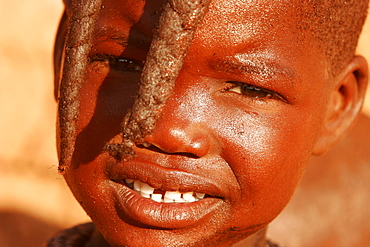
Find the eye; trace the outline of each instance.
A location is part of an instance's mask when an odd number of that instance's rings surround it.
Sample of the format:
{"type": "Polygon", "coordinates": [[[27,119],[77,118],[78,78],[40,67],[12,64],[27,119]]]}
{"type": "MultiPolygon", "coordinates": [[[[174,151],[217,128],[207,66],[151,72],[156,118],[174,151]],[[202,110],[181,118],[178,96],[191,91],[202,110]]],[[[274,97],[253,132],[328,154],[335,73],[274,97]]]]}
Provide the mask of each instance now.
{"type": "Polygon", "coordinates": [[[124,71],[134,71],[141,72],[143,67],[144,62],[132,59],[119,57],[110,55],[102,54],[97,54],[90,60],[93,62],[102,62],[107,67],[124,71]]]}
{"type": "Polygon", "coordinates": [[[278,93],[274,91],[256,86],[249,84],[238,82],[229,81],[228,83],[230,83],[233,85],[228,89],[224,91],[227,91],[232,92],[251,98],[264,100],[265,99],[276,99],[281,100],[285,102],[286,100],[278,93]]]}
{"type": "Polygon", "coordinates": [[[237,82],[228,82],[234,84],[234,86],[227,90],[233,92],[253,98],[272,98],[273,96],[271,91],[266,89],[261,89],[263,88],[258,87],[248,84],[237,82]]]}

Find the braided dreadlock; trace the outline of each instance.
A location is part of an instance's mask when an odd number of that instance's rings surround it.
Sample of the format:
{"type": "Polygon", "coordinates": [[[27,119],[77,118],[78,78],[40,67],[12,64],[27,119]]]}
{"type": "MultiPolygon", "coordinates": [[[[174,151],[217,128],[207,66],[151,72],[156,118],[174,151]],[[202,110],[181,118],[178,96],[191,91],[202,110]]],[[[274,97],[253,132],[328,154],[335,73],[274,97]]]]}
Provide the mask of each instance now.
{"type": "Polygon", "coordinates": [[[77,0],[72,2],[72,6],[69,10],[70,17],[65,49],[65,58],[60,88],[59,109],[59,116],[58,123],[61,135],[60,146],[59,170],[63,173],[71,162],[74,149],[74,144],[76,137],[76,124],[78,117],[78,111],[80,104],[79,90],[83,82],[88,61],[88,57],[92,44],[92,35],[97,17],[103,0],[77,0]]]}
{"type": "Polygon", "coordinates": [[[305,1],[302,1],[302,6],[305,10],[303,20],[298,26],[299,29],[308,30],[317,41],[320,48],[325,55],[329,64],[329,72],[333,75],[335,75],[343,69],[354,56],[360,34],[366,18],[369,0],[309,0],[305,1]]]}

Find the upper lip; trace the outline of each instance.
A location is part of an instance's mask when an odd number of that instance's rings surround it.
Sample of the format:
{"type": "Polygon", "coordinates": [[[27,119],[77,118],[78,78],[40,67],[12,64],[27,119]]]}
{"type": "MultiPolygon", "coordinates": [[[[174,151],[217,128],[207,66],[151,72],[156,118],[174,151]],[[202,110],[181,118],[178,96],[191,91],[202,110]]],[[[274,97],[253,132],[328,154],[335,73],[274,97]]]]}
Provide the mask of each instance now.
{"type": "MultiPolygon", "coordinates": [[[[128,178],[141,181],[155,188],[167,191],[194,192],[206,194],[210,196],[224,198],[228,194],[229,186],[224,186],[217,180],[217,176],[213,170],[209,171],[204,171],[204,169],[200,169],[189,172],[179,168],[179,161],[176,162],[176,165],[171,166],[171,162],[167,162],[165,165],[145,159],[146,160],[134,158],[133,160],[125,162],[117,162],[109,168],[109,178],[114,181],[126,179],[128,178]],[[212,176],[206,176],[207,172],[212,176]]],[[[195,163],[199,160],[193,160],[191,162],[195,163]]]]}

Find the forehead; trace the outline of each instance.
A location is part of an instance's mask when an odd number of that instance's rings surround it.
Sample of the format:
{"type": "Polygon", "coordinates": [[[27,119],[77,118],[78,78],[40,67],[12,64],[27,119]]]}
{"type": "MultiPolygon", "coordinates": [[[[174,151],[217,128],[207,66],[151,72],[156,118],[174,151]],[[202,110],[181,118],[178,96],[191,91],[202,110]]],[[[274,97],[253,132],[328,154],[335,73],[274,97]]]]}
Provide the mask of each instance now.
{"type": "Polygon", "coordinates": [[[295,4],[292,4],[292,1],[253,1],[233,0],[231,1],[217,0],[212,2],[208,15],[201,27],[207,28],[207,32],[203,32],[210,36],[220,38],[220,43],[230,40],[234,41],[236,44],[259,37],[263,38],[269,36],[270,39],[276,37],[277,33],[285,33],[284,37],[288,38],[288,33],[297,32],[296,28],[299,20],[300,14],[295,4]],[[225,37],[221,37],[223,33],[225,37]]]}
{"type": "MultiPolygon", "coordinates": [[[[302,6],[305,5],[294,0],[281,0],[277,1],[261,0],[212,0],[209,9],[206,19],[214,28],[212,34],[217,35],[219,32],[216,27],[222,27],[234,34],[242,32],[246,33],[251,30],[258,32],[267,31],[266,26],[273,28],[290,27],[293,22],[297,22],[302,13],[302,6]]],[[[168,1],[164,0],[148,0],[144,1],[130,0],[103,0],[103,6],[100,14],[101,18],[108,18],[111,22],[122,20],[133,23],[139,22],[148,28],[154,29],[164,4],[168,1]]],[[[67,7],[70,6],[69,1],[66,1],[67,7]]]]}
{"type": "Polygon", "coordinates": [[[199,49],[213,49],[212,55],[216,53],[220,56],[235,56],[242,59],[262,60],[268,63],[277,60],[282,63],[280,67],[289,67],[284,61],[295,59],[300,56],[310,56],[303,47],[313,40],[306,39],[309,37],[298,28],[302,13],[300,6],[293,1],[272,1],[234,0],[230,1],[214,0],[211,5],[208,13],[198,31],[194,41],[195,45],[199,49]]]}
{"type": "MultiPolygon", "coordinates": [[[[307,4],[294,0],[281,0],[277,1],[263,0],[213,0],[210,5],[209,10],[202,23],[198,28],[196,36],[189,51],[196,56],[187,56],[199,64],[207,65],[214,60],[238,56],[243,59],[248,54],[247,61],[264,61],[268,65],[256,66],[263,69],[274,63],[276,68],[288,68],[287,71],[293,71],[297,75],[304,75],[308,71],[315,71],[316,76],[327,77],[325,58],[310,34],[299,28],[299,24],[304,16],[304,9],[307,4]],[[320,57],[321,64],[311,63],[313,57],[320,57]],[[295,60],[307,60],[307,63],[295,63],[295,60]]],[[[145,1],[129,0],[104,0],[98,21],[95,35],[94,48],[104,47],[103,49],[115,49],[116,53],[137,59],[145,59],[163,7],[167,0],[149,0],[145,1]]]]}
{"type": "MultiPolygon", "coordinates": [[[[294,44],[299,44],[303,41],[304,35],[302,30],[298,30],[298,25],[301,20],[303,4],[293,0],[272,1],[268,0],[212,0],[209,10],[197,34],[195,42],[199,42],[204,46],[217,46],[221,49],[227,47],[229,51],[231,47],[256,46],[260,46],[264,43],[269,45],[273,43],[281,47],[294,44]]],[[[98,23],[98,35],[125,36],[146,38],[150,41],[156,27],[161,11],[166,0],[149,0],[145,1],[129,0],[114,1],[110,0],[104,0],[98,23]]]]}

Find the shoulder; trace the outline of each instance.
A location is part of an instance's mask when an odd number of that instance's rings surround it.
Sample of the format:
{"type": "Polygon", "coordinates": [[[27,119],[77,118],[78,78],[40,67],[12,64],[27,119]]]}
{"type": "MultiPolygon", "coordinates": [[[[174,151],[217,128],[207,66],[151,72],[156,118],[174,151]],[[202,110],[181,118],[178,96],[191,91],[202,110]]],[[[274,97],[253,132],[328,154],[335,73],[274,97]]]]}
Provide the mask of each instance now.
{"type": "Polygon", "coordinates": [[[93,232],[94,228],[94,224],[92,223],[85,223],[87,224],[82,224],[59,232],[52,237],[44,246],[45,247],[85,247],[91,236],[93,232]]]}

